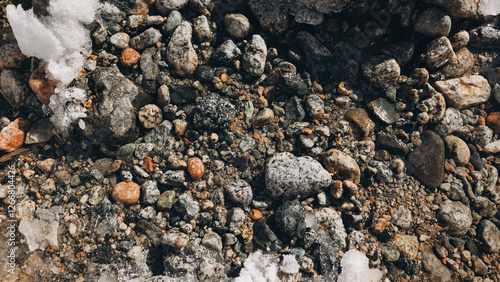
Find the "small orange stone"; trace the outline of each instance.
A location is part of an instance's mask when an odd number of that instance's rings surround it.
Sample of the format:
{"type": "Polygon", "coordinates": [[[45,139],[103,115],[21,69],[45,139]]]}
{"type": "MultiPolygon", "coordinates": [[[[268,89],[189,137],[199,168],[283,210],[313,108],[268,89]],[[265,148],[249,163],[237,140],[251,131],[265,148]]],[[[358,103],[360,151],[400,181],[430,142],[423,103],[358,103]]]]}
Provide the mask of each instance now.
{"type": "Polygon", "coordinates": [[[309,135],[313,133],[312,129],[308,128],[304,128],[303,131],[304,134],[308,134],[309,135]]]}
{"type": "Polygon", "coordinates": [[[54,94],[54,91],[57,85],[56,81],[50,80],[47,76],[46,69],[45,65],[41,65],[32,73],[30,77],[29,82],[30,87],[36,95],[37,97],[43,104],[48,105],[50,101],[50,97],[54,94]]]}
{"type": "Polygon", "coordinates": [[[129,47],[129,48],[124,49],[121,53],[120,62],[126,67],[131,67],[135,65],[139,62],[140,56],[140,54],[135,50],[129,47]]]}
{"type": "Polygon", "coordinates": [[[223,83],[226,83],[227,82],[229,78],[227,74],[223,73],[224,74],[221,74],[220,78],[223,83]]]}
{"type": "Polygon", "coordinates": [[[145,164],[145,168],[148,173],[152,173],[154,170],[154,165],[151,157],[147,156],[144,160],[145,164]]]}
{"type": "Polygon", "coordinates": [[[256,209],[252,209],[250,212],[250,218],[253,220],[257,220],[261,218],[262,218],[262,214],[260,210],[256,209]]]}
{"type": "Polygon", "coordinates": [[[129,180],[127,180],[116,184],[112,192],[112,195],[115,201],[118,202],[122,203],[127,206],[133,205],[139,200],[140,196],[140,186],[137,184],[129,180]]]}
{"type": "Polygon", "coordinates": [[[491,112],[486,119],[486,125],[492,129],[494,133],[500,133],[500,112],[491,112]]]}
{"type": "Polygon", "coordinates": [[[387,221],[383,218],[379,218],[375,224],[374,223],[373,230],[375,234],[381,234],[385,229],[387,225],[387,221]]]}
{"type": "Polygon", "coordinates": [[[198,157],[193,157],[188,160],[188,172],[193,179],[196,180],[200,179],[204,174],[205,170],[205,167],[201,159],[197,158],[198,157]]]}
{"type": "Polygon", "coordinates": [[[0,131],[0,150],[3,151],[10,152],[22,146],[25,136],[27,130],[30,124],[29,121],[21,118],[18,118],[5,127],[0,131]]]}

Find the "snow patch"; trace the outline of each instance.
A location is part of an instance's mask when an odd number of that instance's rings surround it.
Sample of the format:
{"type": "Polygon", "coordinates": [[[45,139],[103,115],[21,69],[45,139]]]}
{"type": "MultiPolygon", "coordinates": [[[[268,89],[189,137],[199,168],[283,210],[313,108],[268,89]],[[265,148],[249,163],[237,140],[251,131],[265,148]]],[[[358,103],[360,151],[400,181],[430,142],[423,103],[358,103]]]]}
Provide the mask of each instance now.
{"type": "Polygon", "coordinates": [[[369,259],[362,253],[356,250],[352,249],[345,253],[341,261],[342,271],[338,278],[338,282],[350,282],[354,281],[361,282],[377,282],[382,278],[383,274],[380,270],[376,269],[369,269],[369,259]]]}

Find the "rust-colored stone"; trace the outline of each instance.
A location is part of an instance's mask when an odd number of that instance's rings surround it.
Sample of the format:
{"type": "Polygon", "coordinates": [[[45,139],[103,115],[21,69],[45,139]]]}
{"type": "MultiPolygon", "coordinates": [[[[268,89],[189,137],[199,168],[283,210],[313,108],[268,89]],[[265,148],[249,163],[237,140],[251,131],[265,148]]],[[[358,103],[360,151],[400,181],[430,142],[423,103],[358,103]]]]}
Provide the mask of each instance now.
{"type": "Polygon", "coordinates": [[[135,65],[139,62],[140,56],[140,54],[135,50],[131,48],[125,48],[121,53],[120,62],[126,67],[131,67],[135,65]]]}
{"type": "Polygon", "coordinates": [[[200,158],[194,157],[188,160],[188,171],[190,175],[194,180],[198,180],[199,179],[203,176],[205,171],[205,167],[203,163],[200,158]]]}
{"type": "Polygon", "coordinates": [[[8,152],[14,151],[16,149],[22,146],[27,131],[29,127],[30,123],[29,121],[21,118],[19,118],[12,122],[0,131],[0,150],[8,152]]]}
{"type": "Polygon", "coordinates": [[[144,160],[145,165],[145,169],[148,173],[152,173],[154,170],[154,164],[152,158],[149,156],[147,156],[144,160]]]}
{"type": "Polygon", "coordinates": [[[382,233],[385,229],[387,225],[387,223],[386,219],[382,218],[378,218],[376,222],[373,226],[373,232],[377,235],[382,233]]]}
{"type": "Polygon", "coordinates": [[[116,184],[112,192],[112,195],[115,201],[118,202],[122,203],[126,206],[134,205],[139,200],[140,196],[140,186],[137,184],[129,180],[127,180],[116,184]]]}
{"type": "Polygon", "coordinates": [[[355,184],[359,184],[360,180],[360,169],[355,160],[350,156],[338,150],[334,149],[331,149],[323,155],[323,164],[326,170],[330,172],[334,179],[342,180],[352,180],[355,184]]]}
{"type": "Polygon", "coordinates": [[[486,125],[492,129],[494,133],[500,133],[500,112],[493,112],[489,114],[486,120],[486,125]]]}
{"type": "Polygon", "coordinates": [[[29,82],[30,87],[36,95],[37,97],[43,104],[48,105],[50,101],[50,97],[54,94],[54,91],[57,85],[57,82],[48,78],[45,65],[41,65],[32,73],[30,77],[29,82]]]}

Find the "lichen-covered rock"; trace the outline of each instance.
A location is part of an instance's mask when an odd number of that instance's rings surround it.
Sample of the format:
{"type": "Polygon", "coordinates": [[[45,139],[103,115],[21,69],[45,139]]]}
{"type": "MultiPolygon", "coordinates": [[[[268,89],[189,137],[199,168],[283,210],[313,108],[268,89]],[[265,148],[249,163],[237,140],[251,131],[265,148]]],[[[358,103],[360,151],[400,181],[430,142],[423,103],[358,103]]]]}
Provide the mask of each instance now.
{"type": "Polygon", "coordinates": [[[306,197],[312,194],[317,193],[328,187],[331,182],[330,174],[322,167],[320,163],[308,156],[301,157],[297,157],[290,153],[281,153],[268,160],[266,167],[266,177],[265,175],[266,190],[271,197],[283,201],[306,197]]]}
{"type": "Polygon", "coordinates": [[[168,44],[166,54],[167,60],[170,67],[171,72],[176,75],[183,77],[187,77],[192,75],[198,65],[198,57],[192,45],[191,39],[192,37],[192,27],[188,22],[184,21],[176,28],[168,44]]]}

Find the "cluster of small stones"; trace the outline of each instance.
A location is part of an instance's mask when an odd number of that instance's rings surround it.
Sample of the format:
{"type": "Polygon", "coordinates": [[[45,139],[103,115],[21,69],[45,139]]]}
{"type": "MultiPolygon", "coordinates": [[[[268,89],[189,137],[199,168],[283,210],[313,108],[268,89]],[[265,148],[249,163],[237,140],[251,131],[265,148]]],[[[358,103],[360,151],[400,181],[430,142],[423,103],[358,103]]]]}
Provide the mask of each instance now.
{"type": "MultiPolygon", "coordinates": [[[[87,90],[85,128],[78,128],[64,141],[41,109],[49,102],[56,85],[45,74],[44,66],[21,53],[8,26],[0,34],[0,150],[0,209],[8,211],[9,166],[16,167],[16,221],[32,220],[32,236],[46,236],[48,224],[57,223],[57,244],[40,238],[33,252],[27,234],[19,234],[16,274],[3,276],[8,281],[60,281],[158,279],[180,278],[203,281],[222,281],[237,278],[245,260],[254,250],[295,255],[301,270],[295,274],[279,273],[282,281],[334,280],[338,275],[338,257],[353,247],[367,254],[372,268],[380,268],[389,281],[497,281],[500,276],[500,236],[499,225],[500,183],[498,179],[500,144],[500,77],[499,73],[500,17],[482,17],[477,11],[477,0],[433,1],[259,1],[161,0],[111,1],[121,12],[103,16],[107,26],[90,25],[94,63],[72,83],[87,90]]],[[[0,214],[0,227],[7,230],[6,212],[0,214]]],[[[0,240],[0,250],[7,250],[7,240],[0,240]]]]}

